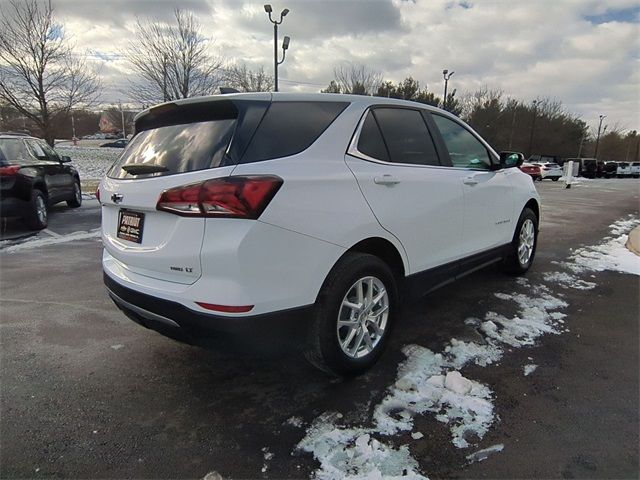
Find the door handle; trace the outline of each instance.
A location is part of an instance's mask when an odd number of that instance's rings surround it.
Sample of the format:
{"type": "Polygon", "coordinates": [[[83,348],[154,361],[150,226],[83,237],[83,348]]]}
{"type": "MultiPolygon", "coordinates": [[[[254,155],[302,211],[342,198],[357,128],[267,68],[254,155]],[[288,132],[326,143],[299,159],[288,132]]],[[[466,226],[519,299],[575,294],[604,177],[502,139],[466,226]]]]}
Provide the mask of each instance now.
{"type": "Polygon", "coordinates": [[[479,183],[477,179],[475,178],[476,176],[474,175],[472,176],[466,177],[463,181],[464,184],[473,186],[479,183]]]}
{"type": "Polygon", "coordinates": [[[389,174],[385,174],[380,177],[378,176],[374,177],[374,183],[380,185],[384,185],[391,186],[400,183],[400,180],[393,176],[389,174]]]}

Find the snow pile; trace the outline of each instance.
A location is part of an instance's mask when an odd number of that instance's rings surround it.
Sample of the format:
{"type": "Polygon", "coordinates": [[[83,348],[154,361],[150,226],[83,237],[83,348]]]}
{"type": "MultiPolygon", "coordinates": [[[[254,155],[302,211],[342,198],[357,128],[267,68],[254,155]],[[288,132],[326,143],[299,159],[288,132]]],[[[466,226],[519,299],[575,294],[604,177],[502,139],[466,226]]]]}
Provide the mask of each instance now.
{"type": "Polygon", "coordinates": [[[536,370],[538,366],[534,364],[528,364],[523,366],[523,370],[524,376],[528,376],[536,370]]]}
{"type": "MultiPolygon", "coordinates": [[[[311,453],[321,463],[315,477],[323,479],[352,478],[391,478],[404,475],[415,478],[421,478],[416,460],[411,456],[407,446],[394,447],[386,437],[413,430],[415,416],[432,413],[435,419],[449,426],[454,446],[464,449],[483,438],[495,420],[492,392],[487,386],[463,376],[459,370],[469,363],[486,366],[499,361],[507,348],[533,345],[539,336],[549,333],[561,334],[564,314],[556,310],[567,307],[567,303],[551,295],[545,286],[532,286],[531,295],[496,293],[496,298],[517,304],[518,312],[512,318],[489,311],[483,320],[471,318],[464,322],[485,333],[484,343],[466,342],[452,339],[441,354],[417,345],[409,345],[402,348],[407,359],[400,364],[396,380],[385,397],[374,409],[371,427],[349,427],[336,424],[342,416],[338,413],[321,415],[311,426],[296,449],[311,453]]],[[[473,461],[480,461],[494,451],[502,450],[497,448],[488,452],[478,451],[473,461]]],[[[412,432],[410,437],[416,440],[423,437],[420,432],[412,432]]]]}
{"type": "Polygon", "coordinates": [[[420,474],[417,461],[411,457],[407,446],[402,446],[397,449],[386,445],[371,436],[370,430],[359,428],[342,428],[335,425],[336,414],[325,413],[313,422],[305,437],[298,445],[299,450],[311,453],[320,463],[320,468],[316,473],[315,477],[319,479],[347,479],[366,478],[371,479],[394,478],[423,479],[427,478],[420,474]]]}
{"type": "Polygon", "coordinates": [[[62,155],[69,156],[74,167],[78,170],[81,180],[98,180],[103,178],[107,171],[123,152],[122,148],[65,146],[56,146],[56,150],[62,155]]]}
{"type": "Polygon", "coordinates": [[[598,271],[611,270],[636,275],[640,275],[640,258],[636,255],[627,249],[626,244],[628,235],[624,234],[618,237],[609,239],[600,245],[580,248],[575,251],[570,258],[571,262],[564,265],[575,273],[581,273],[587,271],[598,271]]]}
{"type": "Polygon", "coordinates": [[[263,466],[261,470],[262,473],[265,473],[268,469],[268,463],[273,459],[274,455],[272,452],[270,452],[268,447],[263,447],[262,449],[264,461],[263,466]]]}
{"type": "MultiPolygon", "coordinates": [[[[461,449],[469,445],[465,437],[472,434],[481,439],[493,421],[493,406],[491,400],[492,393],[489,388],[481,384],[465,378],[454,368],[461,363],[454,355],[434,353],[430,350],[416,345],[409,345],[402,350],[408,358],[399,368],[398,379],[391,391],[374,410],[375,431],[385,435],[392,435],[400,431],[410,431],[413,427],[413,416],[429,412],[436,414],[437,420],[450,426],[454,444],[461,449]]],[[[470,359],[474,356],[466,353],[465,357],[470,359]]]]}

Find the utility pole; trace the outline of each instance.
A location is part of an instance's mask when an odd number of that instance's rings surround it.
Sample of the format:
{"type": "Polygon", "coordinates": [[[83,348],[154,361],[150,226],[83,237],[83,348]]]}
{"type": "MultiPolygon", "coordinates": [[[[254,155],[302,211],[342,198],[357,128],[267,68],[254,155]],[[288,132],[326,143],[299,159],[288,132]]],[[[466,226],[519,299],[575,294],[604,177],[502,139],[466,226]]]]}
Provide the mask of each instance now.
{"type": "MultiPolygon", "coordinates": [[[[598,151],[601,132],[602,123],[606,115],[599,115],[599,123],[595,148],[594,157],[597,160],[598,151]]],[[[606,130],[606,125],[605,127],[605,132],[606,130]]]]}
{"type": "Polygon", "coordinates": [[[451,76],[455,73],[454,71],[450,72],[449,73],[448,69],[444,69],[442,73],[443,73],[443,77],[445,82],[444,85],[444,90],[443,109],[447,111],[447,92],[448,82],[451,76]]]}
{"type": "Polygon", "coordinates": [[[121,138],[126,138],[126,134],[125,119],[121,101],[119,101],[119,107],[121,115],[122,129],[122,133],[123,137],[121,138]]]}
{"type": "Polygon", "coordinates": [[[286,36],[284,37],[282,47],[283,53],[282,60],[278,60],[278,27],[282,22],[284,17],[289,13],[289,9],[285,9],[281,12],[279,21],[272,18],[273,9],[269,3],[263,6],[265,11],[268,15],[270,20],[274,27],[274,91],[278,93],[278,66],[284,62],[286,54],[286,50],[288,49],[290,41],[290,37],[286,36]]]}
{"type": "Polygon", "coordinates": [[[582,136],[581,139],[579,146],[578,155],[577,153],[577,158],[581,158],[582,151],[584,142],[586,135],[586,131],[584,131],[582,136]]]}
{"type": "Polygon", "coordinates": [[[538,101],[534,99],[533,104],[534,109],[533,114],[533,116],[530,133],[529,145],[528,152],[530,158],[532,154],[532,152],[535,125],[537,113],[538,101]]]}
{"type": "Polygon", "coordinates": [[[74,118],[73,111],[71,111],[71,115],[72,131],[72,140],[74,147],[77,143],[76,133],[75,126],[75,120],[74,118]]]}
{"type": "Polygon", "coordinates": [[[511,129],[509,139],[509,143],[508,150],[512,150],[512,143],[514,132],[516,118],[517,110],[517,105],[514,105],[514,110],[512,118],[511,129]]]}

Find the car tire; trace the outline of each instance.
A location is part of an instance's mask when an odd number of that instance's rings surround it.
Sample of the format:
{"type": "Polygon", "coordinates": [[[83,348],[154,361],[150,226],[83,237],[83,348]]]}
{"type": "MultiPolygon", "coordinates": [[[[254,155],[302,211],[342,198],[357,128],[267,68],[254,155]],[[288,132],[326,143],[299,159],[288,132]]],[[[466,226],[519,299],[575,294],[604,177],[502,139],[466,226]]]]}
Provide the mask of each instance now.
{"type": "Polygon", "coordinates": [[[48,223],[47,199],[45,195],[41,190],[34,188],[31,193],[29,213],[26,218],[26,222],[29,227],[34,230],[41,230],[47,227],[48,223]]]}
{"type": "Polygon", "coordinates": [[[553,177],[552,180],[553,181],[555,182],[559,180],[559,178],[557,177],[553,177]]]}
{"type": "Polygon", "coordinates": [[[516,227],[513,239],[509,247],[509,253],[505,258],[503,266],[506,272],[515,275],[522,275],[528,271],[534,259],[537,247],[538,225],[538,219],[534,212],[529,208],[525,208],[521,214],[516,227]]]}
{"type": "Polygon", "coordinates": [[[399,308],[396,280],[389,266],[376,256],[357,252],[349,252],[342,257],[327,276],[316,301],[307,333],[306,347],[304,353],[307,360],[315,367],[330,375],[346,377],[359,375],[369,369],[379,358],[383,352],[393,328],[399,308]]]}
{"type": "Polygon", "coordinates": [[[72,208],[79,208],[82,203],[82,194],[80,182],[76,179],[74,182],[74,187],[73,198],[67,200],[67,205],[72,208]]]}

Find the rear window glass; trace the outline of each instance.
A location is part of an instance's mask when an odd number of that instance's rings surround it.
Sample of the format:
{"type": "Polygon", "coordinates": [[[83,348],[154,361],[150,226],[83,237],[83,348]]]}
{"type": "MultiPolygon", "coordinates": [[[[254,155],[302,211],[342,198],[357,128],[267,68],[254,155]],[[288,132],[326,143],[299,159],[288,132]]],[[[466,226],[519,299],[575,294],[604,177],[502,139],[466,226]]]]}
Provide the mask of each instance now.
{"type": "Polygon", "coordinates": [[[348,102],[273,102],[268,109],[246,151],[240,163],[247,163],[295,155],[309,148],[347,106],[348,102]]]}
{"type": "Polygon", "coordinates": [[[163,126],[142,131],[133,138],[120,158],[109,171],[108,176],[112,178],[143,178],[175,174],[207,169],[220,166],[232,137],[236,123],[236,119],[220,119],[210,121],[163,126]],[[133,164],[153,165],[166,168],[166,170],[153,173],[129,174],[121,166],[133,164]]]}
{"type": "Polygon", "coordinates": [[[22,161],[29,160],[30,157],[26,147],[22,139],[13,139],[10,138],[6,139],[0,139],[0,149],[1,153],[0,157],[4,163],[11,163],[17,161],[22,161]]]}
{"type": "Polygon", "coordinates": [[[421,113],[415,109],[385,108],[377,108],[374,113],[389,152],[391,161],[395,163],[430,165],[440,165],[433,141],[421,113]]]}
{"type": "Polygon", "coordinates": [[[383,139],[377,123],[371,111],[369,112],[366,118],[361,131],[357,147],[360,152],[373,158],[385,161],[389,161],[389,156],[383,139]]]}

